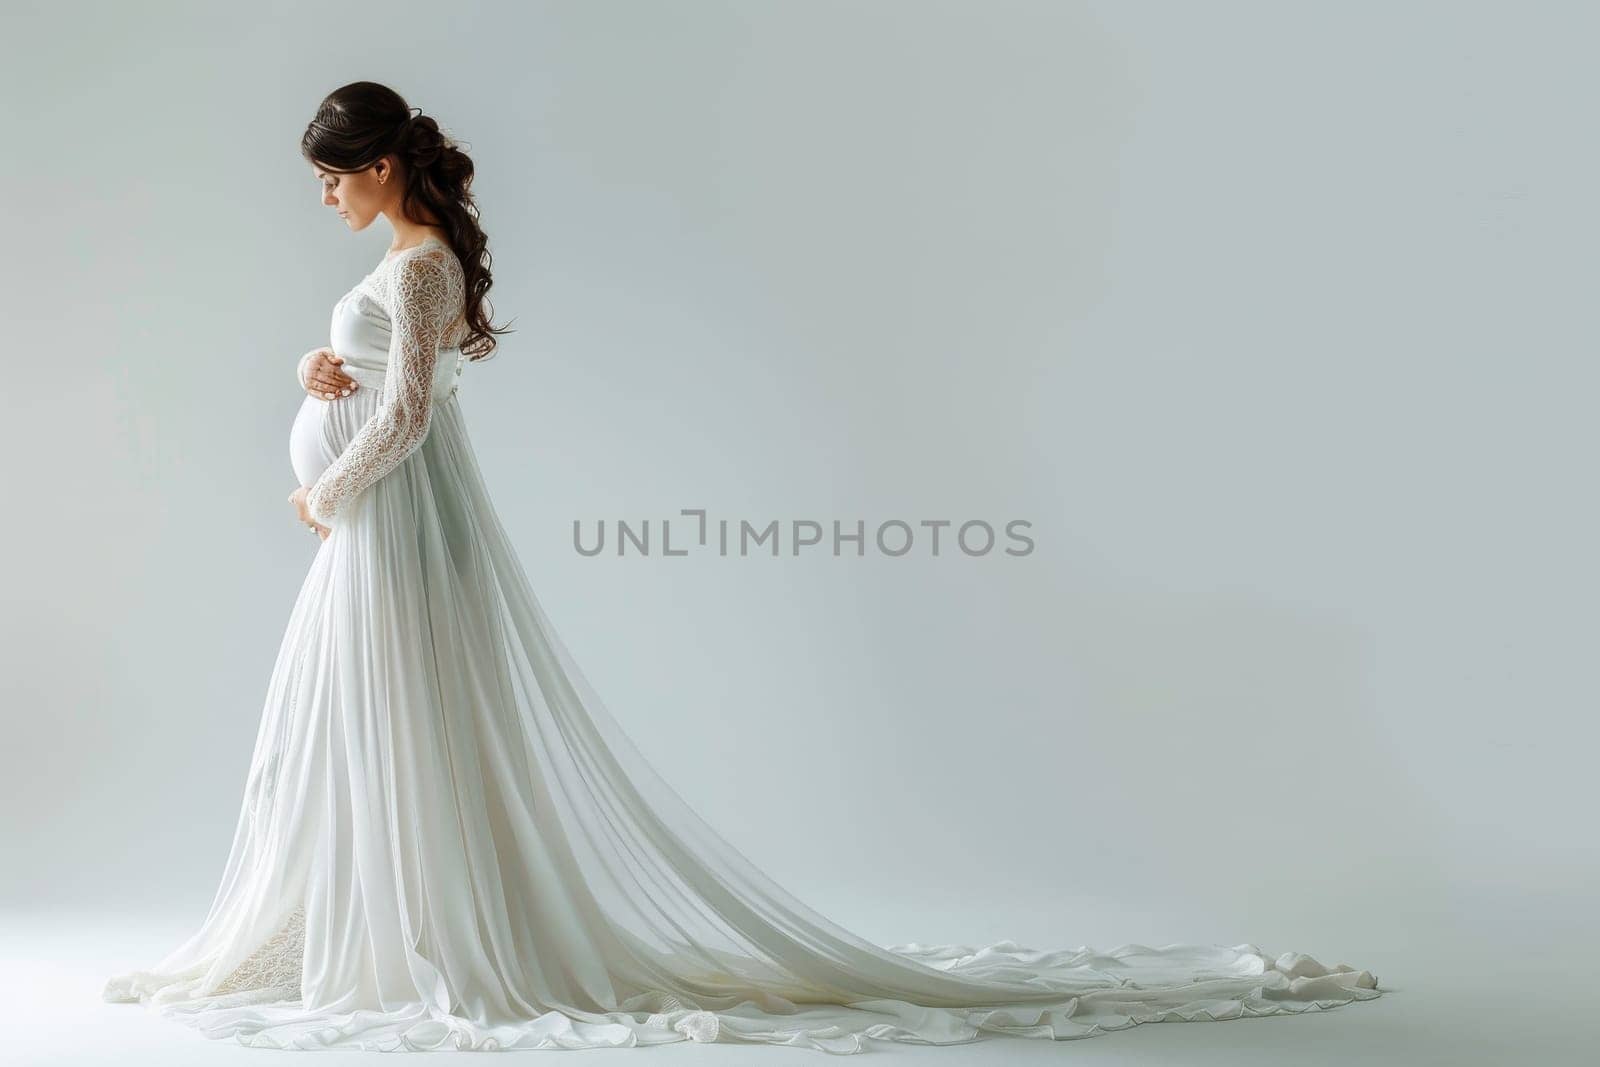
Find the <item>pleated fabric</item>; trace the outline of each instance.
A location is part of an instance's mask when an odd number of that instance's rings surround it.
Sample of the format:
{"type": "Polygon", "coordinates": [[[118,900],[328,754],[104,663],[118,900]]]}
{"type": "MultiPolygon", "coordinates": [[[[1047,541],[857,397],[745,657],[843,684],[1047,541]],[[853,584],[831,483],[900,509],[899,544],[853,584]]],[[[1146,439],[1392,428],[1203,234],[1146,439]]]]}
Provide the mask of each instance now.
{"type": "MultiPolygon", "coordinates": [[[[816,913],[765,875],[699,817],[637,751],[587,682],[540,605],[490,501],[453,389],[435,404],[428,438],[396,468],[347,505],[303,580],[271,675],[233,843],[214,902],[196,933],[150,970],[118,975],[105,988],[107,1000],[138,1001],[209,1036],[280,1049],[493,1050],[651,1045],[685,1040],[762,1043],[855,1054],[876,1040],[952,1044],[998,1035],[1067,1040],[1155,1021],[1207,1021],[1325,1009],[1381,995],[1372,973],[1290,952],[1271,957],[1252,944],[1034,950],[1014,943],[876,946],[816,913]]],[[[327,447],[332,455],[374,414],[380,389],[365,388],[327,407],[327,447]]]]}

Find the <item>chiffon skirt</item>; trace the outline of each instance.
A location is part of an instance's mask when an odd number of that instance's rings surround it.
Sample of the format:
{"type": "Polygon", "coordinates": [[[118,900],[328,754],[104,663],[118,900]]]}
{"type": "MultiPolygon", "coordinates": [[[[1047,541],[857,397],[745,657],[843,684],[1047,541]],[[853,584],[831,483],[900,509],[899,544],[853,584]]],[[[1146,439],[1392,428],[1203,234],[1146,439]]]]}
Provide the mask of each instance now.
{"type": "MultiPolygon", "coordinates": [[[[430,435],[401,465],[354,500],[317,553],[299,592],[271,675],[231,850],[211,909],[194,934],[151,969],[112,977],[105,999],[138,1002],[211,1036],[263,1047],[391,1050],[581,1048],[703,1041],[770,1043],[844,1054],[862,1051],[870,1039],[949,1045],[992,1035],[1077,1039],[1146,1022],[1219,1020],[1324,1009],[1381,995],[1372,973],[1288,952],[1274,957],[1249,944],[1035,950],[1014,943],[875,946],[788,895],[705,823],[643,759],[591,689],[538,602],[492,506],[454,393],[435,405],[430,435]]],[[[330,453],[371,416],[380,390],[368,387],[327,407],[330,453]]]]}

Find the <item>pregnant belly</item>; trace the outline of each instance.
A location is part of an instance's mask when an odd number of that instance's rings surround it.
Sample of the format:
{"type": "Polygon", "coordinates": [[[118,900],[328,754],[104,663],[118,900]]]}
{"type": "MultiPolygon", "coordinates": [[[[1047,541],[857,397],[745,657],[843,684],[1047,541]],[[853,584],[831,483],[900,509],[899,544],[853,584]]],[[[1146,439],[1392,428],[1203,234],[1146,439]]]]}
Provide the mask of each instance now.
{"type": "Polygon", "coordinates": [[[306,395],[291,428],[289,450],[291,464],[300,485],[311,487],[323,472],[343,451],[350,441],[370,417],[376,405],[378,390],[362,388],[348,397],[328,401],[306,395]]]}

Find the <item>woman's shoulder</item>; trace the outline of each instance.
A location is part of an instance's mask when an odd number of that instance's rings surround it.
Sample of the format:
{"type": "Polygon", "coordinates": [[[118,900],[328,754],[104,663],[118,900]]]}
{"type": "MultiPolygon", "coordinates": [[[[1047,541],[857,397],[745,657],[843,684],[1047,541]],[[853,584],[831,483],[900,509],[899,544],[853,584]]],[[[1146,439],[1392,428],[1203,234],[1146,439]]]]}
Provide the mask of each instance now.
{"type": "Polygon", "coordinates": [[[380,273],[388,274],[391,286],[398,280],[424,280],[429,277],[441,275],[458,280],[464,276],[464,268],[449,242],[444,238],[430,234],[419,243],[400,250],[387,257],[380,267],[380,273]]]}
{"type": "Polygon", "coordinates": [[[386,262],[375,287],[384,290],[383,310],[392,317],[403,311],[413,316],[446,317],[453,313],[459,320],[465,297],[465,271],[447,240],[430,235],[419,243],[401,250],[386,262]]]}
{"type": "Polygon", "coordinates": [[[387,253],[383,261],[385,265],[415,260],[420,258],[440,262],[455,260],[459,266],[459,261],[447,236],[429,231],[418,243],[387,253]]]}

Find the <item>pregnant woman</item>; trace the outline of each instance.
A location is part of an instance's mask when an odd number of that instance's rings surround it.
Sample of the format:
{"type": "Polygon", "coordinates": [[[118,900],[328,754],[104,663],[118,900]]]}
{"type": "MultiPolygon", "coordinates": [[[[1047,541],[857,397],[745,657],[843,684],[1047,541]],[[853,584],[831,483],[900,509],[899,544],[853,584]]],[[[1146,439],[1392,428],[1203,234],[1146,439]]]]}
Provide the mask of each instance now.
{"type": "Polygon", "coordinates": [[[651,1045],[681,1040],[768,1043],[850,1054],[872,1039],[951,1045],[997,1034],[1063,1040],[1160,1020],[1218,1020],[1321,1009],[1380,996],[1372,973],[1242,944],[1038,951],[1013,944],[878,947],[790,897],[691,810],[635,749],[587,683],[536,599],[483,483],[455,392],[464,365],[496,345],[483,300],[491,280],[469,188],[473,165],[436,125],[382,85],[359,81],[330,94],[303,136],[302,152],[323,184],[323,201],[358,231],[383,215],[395,232],[391,252],[333,307],[330,347],[307,353],[298,370],[307,395],[291,432],[297,514],[322,540],[294,605],[269,684],[233,843],[213,904],[196,932],[151,969],[112,977],[106,999],[143,1002],[212,1036],[281,1049],[480,1050],[651,1045]]]}

